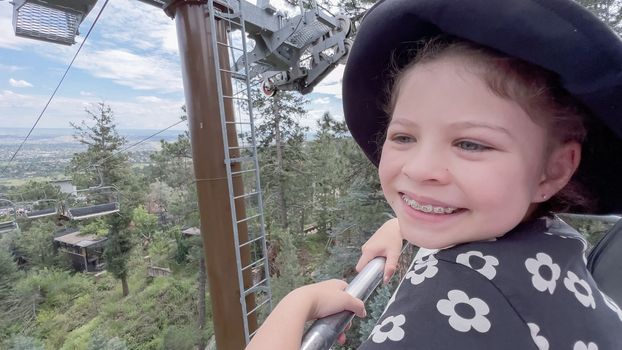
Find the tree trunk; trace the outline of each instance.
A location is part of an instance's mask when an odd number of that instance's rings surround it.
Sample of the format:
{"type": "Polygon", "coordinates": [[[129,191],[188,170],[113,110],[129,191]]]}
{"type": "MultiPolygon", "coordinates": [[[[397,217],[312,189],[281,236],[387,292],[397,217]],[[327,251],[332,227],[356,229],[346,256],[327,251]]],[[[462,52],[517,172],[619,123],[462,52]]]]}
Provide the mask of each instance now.
{"type": "Polygon", "coordinates": [[[126,297],[128,294],[129,296],[129,289],[127,280],[127,276],[123,276],[122,278],[121,276],[122,287],[123,293],[123,297],[126,297]]]}
{"type": "Polygon", "coordinates": [[[287,208],[285,196],[285,190],[284,188],[285,184],[283,178],[283,173],[284,169],[283,162],[282,145],[280,125],[279,121],[277,119],[275,130],[275,141],[277,164],[277,172],[279,180],[278,198],[279,204],[279,209],[282,229],[286,229],[288,227],[287,208]]]}
{"type": "Polygon", "coordinates": [[[203,350],[206,346],[206,342],[204,330],[206,314],[205,316],[206,297],[206,273],[205,258],[201,252],[199,275],[198,276],[198,327],[200,334],[198,346],[199,350],[203,350]]]}
{"type": "Polygon", "coordinates": [[[305,210],[304,205],[301,209],[300,229],[300,233],[304,235],[305,221],[305,210]]]}

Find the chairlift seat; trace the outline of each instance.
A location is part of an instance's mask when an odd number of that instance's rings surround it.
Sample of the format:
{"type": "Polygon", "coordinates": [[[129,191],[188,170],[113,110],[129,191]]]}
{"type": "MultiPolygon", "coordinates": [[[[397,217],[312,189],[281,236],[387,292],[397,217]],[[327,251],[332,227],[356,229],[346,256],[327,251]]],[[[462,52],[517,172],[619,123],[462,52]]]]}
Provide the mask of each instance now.
{"type": "Polygon", "coordinates": [[[119,211],[119,204],[117,201],[112,203],[107,203],[96,205],[84,207],[69,208],[68,211],[69,217],[73,220],[79,220],[101,216],[110,214],[115,213],[119,211]]]}
{"type": "Polygon", "coordinates": [[[46,209],[37,210],[33,210],[26,212],[26,217],[30,219],[40,218],[43,217],[52,216],[57,214],[57,209],[55,208],[44,208],[46,209]]]}
{"type": "Polygon", "coordinates": [[[75,43],[75,36],[78,35],[78,28],[84,19],[96,4],[97,0],[14,0],[13,24],[15,35],[18,36],[67,45],[71,45],[75,43]]]}
{"type": "Polygon", "coordinates": [[[0,225],[0,234],[8,232],[15,230],[19,228],[18,224],[14,221],[9,221],[7,222],[1,222],[0,225]]]}
{"type": "Polygon", "coordinates": [[[40,199],[29,204],[28,209],[24,211],[24,216],[29,219],[33,219],[52,216],[58,214],[58,201],[54,199],[40,199]]]}
{"type": "Polygon", "coordinates": [[[620,272],[622,265],[622,218],[603,236],[591,251],[588,256],[587,267],[600,289],[612,299],[618,305],[622,305],[622,276],[620,272]]]}
{"type": "Polygon", "coordinates": [[[0,214],[5,217],[1,219],[0,224],[0,234],[8,232],[19,228],[17,221],[17,212],[14,203],[7,199],[0,198],[0,214]]]}

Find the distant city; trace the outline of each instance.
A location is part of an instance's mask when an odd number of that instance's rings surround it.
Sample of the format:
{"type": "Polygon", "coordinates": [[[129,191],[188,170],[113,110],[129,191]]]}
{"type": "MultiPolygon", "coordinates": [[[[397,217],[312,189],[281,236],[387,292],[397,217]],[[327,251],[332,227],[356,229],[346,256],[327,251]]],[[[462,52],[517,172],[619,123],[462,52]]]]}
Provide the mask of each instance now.
{"type": "MultiPolygon", "coordinates": [[[[18,185],[28,180],[55,179],[64,177],[64,169],[70,161],[74,153],[83,151],[86,147],[73,138],[74,130],[70,128],[36,128],[13,161],[9,164],[8,162],[28,133],[29,129],[23,128],[0,128],[0,185],[18,185]]],[[[149,155],[158,150],[160,145],[160,140],[171,142],[176,140],[179,134],[185,133],[183,130],[167,130],[132,148],[127,151],[131,163],[137,165],[149,162],[149,155]]],[[[129,146],[145,139],[159,131],[157,130],[128,130],[118,129],[119,134],[127,138],[129,146]]]]}

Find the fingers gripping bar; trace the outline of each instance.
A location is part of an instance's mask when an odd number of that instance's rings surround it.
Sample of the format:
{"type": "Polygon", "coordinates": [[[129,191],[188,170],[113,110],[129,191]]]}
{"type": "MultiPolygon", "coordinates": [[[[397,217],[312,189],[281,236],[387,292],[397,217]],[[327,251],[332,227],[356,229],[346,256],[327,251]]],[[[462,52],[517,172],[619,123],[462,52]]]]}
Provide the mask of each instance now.
{"type": "MultiPolygon", "coordinates": [[[[328,350],[335,342],[340,334],[344,332],[347,325],[354,318],[354,313],[349,311],[342,311],[342,312],[316,320],[304,334],[300,350],[328,350]]],[[[368,263],[358,275],[353,279],[345,290],[349,294],[365,302],[381,281],[383,277],[384,266],[386,259],[383,257],[376,257],[368,263]]]]}

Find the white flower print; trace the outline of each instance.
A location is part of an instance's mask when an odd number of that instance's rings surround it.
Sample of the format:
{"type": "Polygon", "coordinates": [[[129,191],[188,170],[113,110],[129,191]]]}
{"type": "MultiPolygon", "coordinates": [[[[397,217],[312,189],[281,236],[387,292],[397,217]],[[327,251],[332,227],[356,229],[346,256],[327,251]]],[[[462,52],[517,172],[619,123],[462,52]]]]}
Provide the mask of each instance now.
{"type": "Polygon", "coordinates": [[[578,276],[571,271],[567,271],[567,277],[564,278],[564,284],[567,289],[574,294],[577,299],[580,303],[586,307],[590,307],[595,309],[595,302],[594,298],[592,294],[592,290],[587,282],[578,278],[578,276]]]}
{"type": "Polygon", "coordinates": [[[401,314],[396,316],[390,316],[384,319],[382,323],[375,326],[370,336],[373,342],[378,343],[383,343],[388,339],[392,341],[398,341],[402,340],[405,334],[404,330],[400,327],[406,322],[405,315],[401,314]],[[390,324],[392,324],[391,328],[387,331],[381,330],[390,324]]]}
{"type": "Polygon", "coordinates": [[[592,342],[588,342],[587,344],[582,341],[578,341],[574,344],[573,349],[574,350],[598,350],[598,347],[596,343],[592,342]]]}
{"type": "Polygon", "coordinates": [[[406,279],[410,279],[411,284],[416,285],[420,284],[422,282],[427,278],[431,278],[435,276],[438,271],[436,265],[439,261],[431,255],[426,259],[416,263],[415,264],[412,270],[408,272],[405,276],[406,279]]]}
{"type": "Polygon", "coordinates": [[[417,259],[414,264],[416,265],[427,264],[433,261],[436,262],[437,260],[433,253],[429,253],[431,254],[424,255],[417,259]]]}
{"type": "Polygon", "coordinates": [[[538,325],[534,323],[527,323],[528,326],[530,330],[530,333],[534,342],[538,348],[538,350],[548,350],[549,348],[549,344],[547,339],[543,336],[538,334],[540,331],[540,329],[538,325]]]}
{"type": "Polygon", "coordinates": [[[496,257],[489,255],[483,255],[483,253],[479,251],[468,251],[470,252],[459,254],[456,259],[456,262],[469,267],[475,270],[483,275],[490,280],[494,278],[496,274],[495,266],[499,266],[499,262],[496,257]],[[475,266],[471,265],[471,257],[478,257],[481,263],[475,266]]]}
{"type": "Polygon", "coordinates": [[[622,320],[622,311],[616,303],[608,296],[601,291],[600,291],[605,303],[610,309],[616,313],[620,320],[621,322],[622,320]]]}
{"type": "Polygon", "coordinates": [[[556,283],[560,276],[561,270],[558,264],[554,263],[551,257],[545,253],[540,252],[536,254],[536,258],[530,258],[526,259],[525,264],[526,268],[532,275],[532,283],[535,289],[541,292],[547,291],[552,295],[556,287],[556,283]]]}
{"type": "Polygon", "coordinates": [[[448,292],[448,299],[442,299],[438,301],[436,306],[438,311],[442,314],[449,317],[449,323],[451,327],[460,332],[467,332],[472,328],[481,333],[485,333],[490,329],[491,325],[490,321],[485,317],[490,311],[488,306],[482,299],[476,298],[469,298],[467,294],[461,290],[452,290],[448,292]],[[465,312],[469,314],[464,316],[465,312]],[[460,316],[459,312],[463,313],[460,316]]]}

